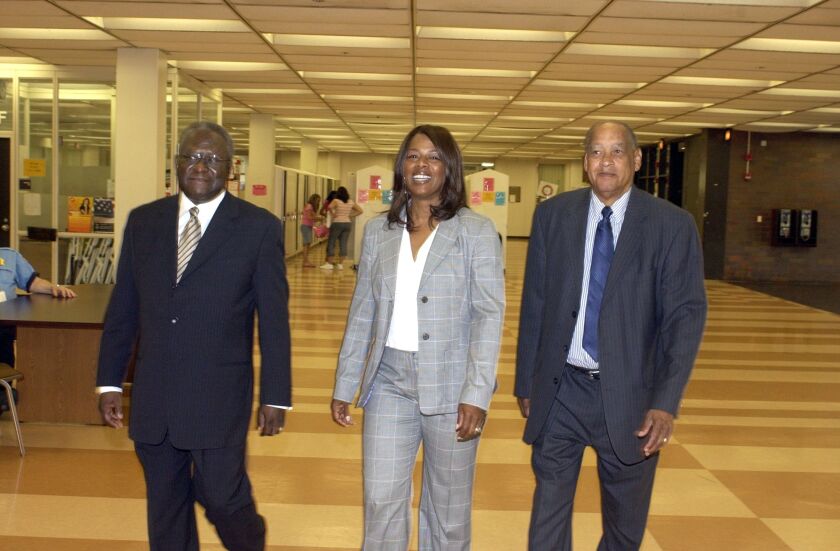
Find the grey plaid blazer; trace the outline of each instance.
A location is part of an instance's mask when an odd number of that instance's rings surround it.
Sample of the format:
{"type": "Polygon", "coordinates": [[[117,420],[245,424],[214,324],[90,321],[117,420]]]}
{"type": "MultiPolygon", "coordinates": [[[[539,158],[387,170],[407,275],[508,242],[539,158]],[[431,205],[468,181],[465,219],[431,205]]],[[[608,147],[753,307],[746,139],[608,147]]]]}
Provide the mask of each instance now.
{"type": "MultiPolygon", "coordinates": [[[[425,414],[455,413],[460,402],[487,410],[493,393],[504,313],[504,282],[500,239],[491,220],[464,207],[453,218],[440,223],[426,262],[418,293],[418,394],[420,411],[425,414]]],[[[359,389],[358,407],[363,407],[369,398],[387,339],[393,310],[397,267],[403,227],[389,228],[385,214],[369,220],[365,227],[358,276],[338,361],[334,398],[350,403],[359,389]]]]}

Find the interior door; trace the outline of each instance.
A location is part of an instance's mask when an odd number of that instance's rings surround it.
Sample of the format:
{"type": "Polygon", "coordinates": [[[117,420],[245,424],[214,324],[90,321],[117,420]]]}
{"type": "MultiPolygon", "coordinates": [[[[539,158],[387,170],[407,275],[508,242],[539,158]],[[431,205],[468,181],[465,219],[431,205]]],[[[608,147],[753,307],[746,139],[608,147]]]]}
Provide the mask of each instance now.
{"type": "Polygon", "coordinates": [[[11,235],[10,214],[11,197],[10,193],[11,161],[11,139],[6,137],[0,137],[0,247],[9,247],[11,235]]]}

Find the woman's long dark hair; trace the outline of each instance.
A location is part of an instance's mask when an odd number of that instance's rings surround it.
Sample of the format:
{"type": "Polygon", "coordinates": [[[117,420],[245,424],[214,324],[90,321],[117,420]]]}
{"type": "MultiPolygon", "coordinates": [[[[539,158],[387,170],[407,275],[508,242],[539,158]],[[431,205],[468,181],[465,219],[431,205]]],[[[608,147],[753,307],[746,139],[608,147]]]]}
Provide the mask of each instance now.
{"type": "Polygon", "coordinates": [[[347,203],[350,197],[348,190],[344,186],[340,186],[337,190],[335,198],[343,202],[343,203],[347,203]]]}
{"type": "Polygon", "coordinates": [[[432,125],[420,125],[410,131],[402,143],[394,165],[394,177],[393,198],[387,217],[389,226],[396,224],[404,226],[410,231],[416,228],[412,222],[409,208],[410,196],[403,174],[403,165],[412,139],[418,134],[423,134],[433,143],[445,166],[445,178],[440,193],[440,204],[432,207],[429,222],[430,226],[433,220],[442,221],[454,217],[461,208],[467,207],[466,187],[464,179],[462,158],[459,146],[449,131],[444,127],[432,125]]]}

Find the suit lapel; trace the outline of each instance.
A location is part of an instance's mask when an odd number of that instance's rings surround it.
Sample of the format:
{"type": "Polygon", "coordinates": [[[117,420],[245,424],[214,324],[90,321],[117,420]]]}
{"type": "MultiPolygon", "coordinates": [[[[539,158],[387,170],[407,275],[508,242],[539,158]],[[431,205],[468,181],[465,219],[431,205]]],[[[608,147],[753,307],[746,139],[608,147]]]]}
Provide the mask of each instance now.
{"type": "Polygon", "coordinates": [[[619,284],[622,274],[626,271],[627,267],[635,257],[641,244],[641,234],[648,211],[648,201],[643,192],[633,187],[631,192],[620,235],[616,245],[615,254],[611,264],[604,293],[604,299],[610,296],[615,290],[619,284]]]}
{"type": "Polygon", "coordinates": [[[582,283],[586,240],[586,232],[591,194],[591,190],[587,189],[581,192],[579,198],[571,204],[567,211],[557,213],[561,218],[561,234],[569,236],[568,242],[568,251],[560,248],[564,240],[556,239],[551,240],[558,245],[554,253],[556,258],[571,258],[571,265],[574,271],[574,276],[572,280],[577,287],[576,295],[579,295],[582,283]]]}
{"type": "Polygon", "coordinates": [[[229,194],[226,194],[200,240],[182,276],[182,281],[209,259],[234,233],[235,221],[239,214],[239,207],[229,194]]]}
{"type": "Polygon", "coordinates": [[[381,230],[382,234],[381,241],[378,253],[380,264],[385,283],[392,297],[394,296],[398,262],[403,230],[402,226],[389,227],[387,221],[383,221],[381,230]]]}
{"type": "Polygon", "coordinates": [[[160,203],[160,207],[154,214],[155,219],[149,222],[150,229],[156,249],[156,253],[163,263],[164,270],[157,273],[164,274],[170,274],[171,280],[175,281],[177,258],[178,226],[178,212],[179,206],[178,195],[166,199],[160,203]]]}
{"type": "Polygon", "coordinates": [[[430,275],[448,254],[456,242],[460,226],[460,220],[457,215],[449,219],[440,222],[425,263],[422,276],[420,282],[420,288],[423,288],[430,275]]]}

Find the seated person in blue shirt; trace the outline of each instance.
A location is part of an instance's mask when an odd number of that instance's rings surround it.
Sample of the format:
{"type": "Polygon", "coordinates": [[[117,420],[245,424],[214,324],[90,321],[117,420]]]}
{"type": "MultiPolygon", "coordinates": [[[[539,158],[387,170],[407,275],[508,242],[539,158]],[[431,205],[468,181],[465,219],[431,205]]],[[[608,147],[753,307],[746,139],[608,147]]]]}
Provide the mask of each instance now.
{"type": "MultiPolygon", "coordinates": [[[[72,298],[76,296],[75,292],[69,288],[53,284],[49,281],[41,278],[28,261],[14,249],[6,248],[0,248],[0,302],[16,299],[18,289],[33,293],[51,294],[55,297],[72,298]]],[[[14,352],[15,326],[0,326],[0,362],[14,366],[14,352]]]]}

